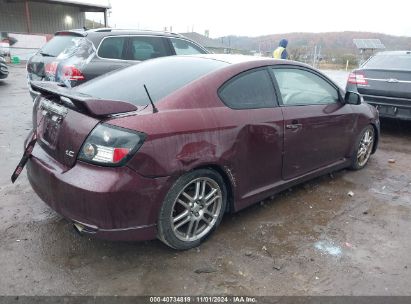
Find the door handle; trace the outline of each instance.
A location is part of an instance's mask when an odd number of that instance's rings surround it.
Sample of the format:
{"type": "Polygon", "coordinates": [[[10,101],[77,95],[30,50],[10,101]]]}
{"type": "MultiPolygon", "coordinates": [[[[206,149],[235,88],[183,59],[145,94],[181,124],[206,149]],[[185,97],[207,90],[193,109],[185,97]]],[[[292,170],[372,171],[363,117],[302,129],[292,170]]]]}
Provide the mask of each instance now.
{"type": "Polygon", "coordinates": [[[289,129],[294,130],[298,129],[302,127],[302,124],[298,123],[291,123],[293,124],[288,124],[286,125],[286,129],[289,129]]]}

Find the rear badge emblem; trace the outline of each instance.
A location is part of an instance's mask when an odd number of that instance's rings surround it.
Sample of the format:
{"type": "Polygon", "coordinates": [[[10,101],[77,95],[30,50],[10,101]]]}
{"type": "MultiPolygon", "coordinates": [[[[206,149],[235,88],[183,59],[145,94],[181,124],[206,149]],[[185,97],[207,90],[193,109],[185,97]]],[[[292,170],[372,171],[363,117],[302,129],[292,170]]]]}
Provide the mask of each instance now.
{"type": "Polygon", "coordinates": [[[397,79],[395,79],[391,78],[393,79],[388,79],[387,82],[392,83],[397,83],[400,81],[397,79]]]}
{"type": "Polygon", "coordinates": [[[67,150],[66,149],[65,154],[70,157],[74,157],[74,151],[67,150]]]}

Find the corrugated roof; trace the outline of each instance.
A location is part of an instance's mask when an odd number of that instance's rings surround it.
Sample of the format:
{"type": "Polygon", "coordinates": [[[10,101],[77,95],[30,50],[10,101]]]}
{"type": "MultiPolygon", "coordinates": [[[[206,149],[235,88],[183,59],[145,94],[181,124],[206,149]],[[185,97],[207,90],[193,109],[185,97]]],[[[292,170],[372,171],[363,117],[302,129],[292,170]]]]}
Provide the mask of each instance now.
{"type": "Polygon", "coordinates": [[[355,44],[358,49],[385,49],[385,46],[381,43],[380,39],[353,39],[353,43],[355,44]]]}
{"type": "Polygon", "coordinates": [[[196,42],[204,47],[209,48],[216,48],[227,49],[230,47],[226,46],[218,41],[212,39],[198,33],[194,32],[189,32],[187,33],[179,33],[182,35],[196,42]]]}
{"type": "Polygon", "coordinates": [[[29,0],[32,2],[36,2],[51,3],[65,5],[76,6],[84,8],[87,11],[97,11],[97,12],[106,10],[111,8],[111,6],[108,2],[104,1],[107,4],[97,4],[93,2],[89,1],[63,0],[29,0]]]}

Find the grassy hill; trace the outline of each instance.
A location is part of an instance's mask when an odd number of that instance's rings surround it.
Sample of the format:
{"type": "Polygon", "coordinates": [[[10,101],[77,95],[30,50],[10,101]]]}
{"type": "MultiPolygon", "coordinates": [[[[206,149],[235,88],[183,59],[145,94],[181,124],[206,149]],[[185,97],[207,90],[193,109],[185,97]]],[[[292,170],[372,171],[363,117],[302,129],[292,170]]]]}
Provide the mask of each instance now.
{"type": "Polygon", "coordinates": [[[336,58],[340,60],[345,60],[345,57],[356,57],[359,53],[354,44],[352,39],[380,39],[385,46],[387,50],[411,50],[411,37],[402,37],[383,34],[379,33],[363,32],[348,32],[301,33],[294,33],[276,34],[256,37],[232,36],[217,39],[227,45],[230,44],[231,47],[240,49],[261,51],[262,52],[272,52],[277,46],[280,39],[285,38],[289,40],[289,45],[288,47],[290,55],[296,57],[304,56],[306,54],[312,53],[315,45],[321,46],[321,54],[323,58],[336,58]]]}

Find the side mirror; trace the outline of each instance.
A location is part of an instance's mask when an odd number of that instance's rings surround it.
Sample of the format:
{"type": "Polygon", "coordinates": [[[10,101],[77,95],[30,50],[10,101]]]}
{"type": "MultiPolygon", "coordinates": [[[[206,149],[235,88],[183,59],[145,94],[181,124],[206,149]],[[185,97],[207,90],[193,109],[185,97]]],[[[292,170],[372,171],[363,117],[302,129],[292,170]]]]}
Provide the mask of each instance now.
{"type": "Polygon", "coordinates": [[[346,104],[359,105],[361,104],[363,100],[362,96],[358,93],[350,91],[347,91],[345,95],[344,100],[346,104]]]}

